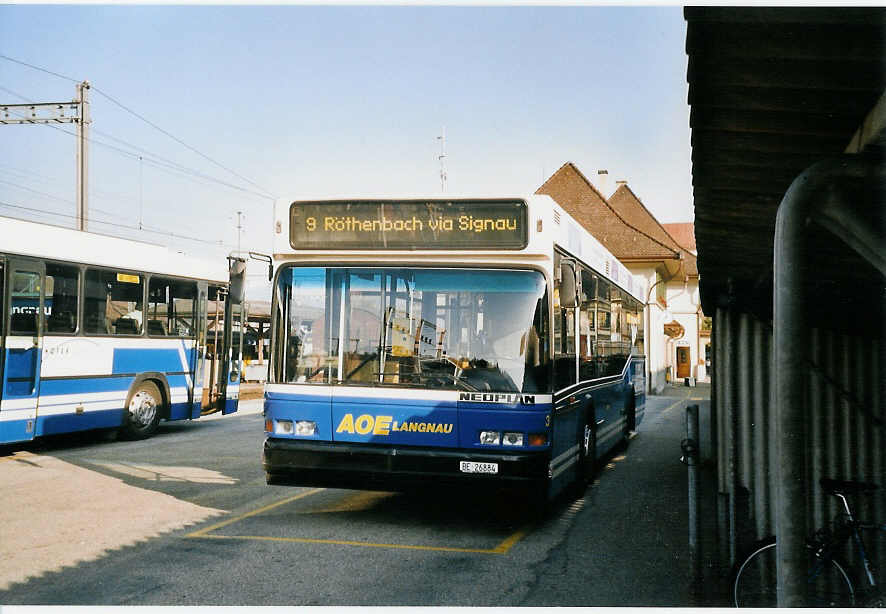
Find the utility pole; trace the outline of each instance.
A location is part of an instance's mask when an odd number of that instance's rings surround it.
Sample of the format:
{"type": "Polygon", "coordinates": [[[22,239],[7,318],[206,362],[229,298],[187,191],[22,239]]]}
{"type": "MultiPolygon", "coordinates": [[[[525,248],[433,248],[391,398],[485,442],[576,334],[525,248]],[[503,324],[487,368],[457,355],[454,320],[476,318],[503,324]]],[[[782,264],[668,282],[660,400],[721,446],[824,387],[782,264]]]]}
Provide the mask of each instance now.
{"type": "Polygon", "coordinates": [[[440,156],[439,154],[438,159],[440,166],[440,170],[441,192],[446,192],[445,185],[447,178],[444,166],[444,160],[446,156],[445,151],[445,125],[442,130],[442,134],[436,138],[441,142],[440,156]]]}
{"type": "Polygon", "coordinates": [[[71,102],[51,103],[31,103],[0,105],[0,125],[27,124],[76,123],[77,127],[77,216],[78,230],[87,231],[88,213],[87,197],[88,193],[88,125],[91,121],[89,116],[87,92],[91,85],[86,81],[77,84],[77,98],[71,102]]]}
{"type": "Polygon", "coordinates": [[[79,100],[81,121],[77,122],[77,218],[78,230],[87,232],[88,216],[88,126],[90,122],[89,111],[89,104],[87,95],[90,85],[86,80],[76,86],[79,100]]]}
{"type": "Polygon", "coordinates": [[[237,211],[237,257],[240,257],[241,251],[241,236],[243,227],[242,224],[242,211],[237,211]]]}

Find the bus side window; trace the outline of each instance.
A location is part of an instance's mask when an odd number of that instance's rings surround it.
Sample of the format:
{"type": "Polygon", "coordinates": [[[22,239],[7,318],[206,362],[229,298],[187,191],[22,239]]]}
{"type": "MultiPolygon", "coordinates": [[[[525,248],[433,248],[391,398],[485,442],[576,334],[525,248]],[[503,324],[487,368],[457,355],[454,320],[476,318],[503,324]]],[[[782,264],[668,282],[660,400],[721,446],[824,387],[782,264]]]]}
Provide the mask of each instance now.
{"type": "Polygon", "coordinates": [[[44,320],[44,330],[51,334],[71,334],[77,331],[77,318],[79,291],[79,271],[78,267],[50,263],[46,263],[46,271],[44,320]]]}
{"type": "Polygon", "coordinates": [[[97,269],[87,269],[84,308],[84,328],[87,333],[100,334],[139,335],[141,331],[144,275],[97,269]]]}
{"type": "MultiPolygon", "coordinates": [[[[576,383],[576,335],[574,319],[574,310],[566,308],[560,306],[559,293],[560,287],[559,280],[555,287],[554,316],[554,336],[555,342],[554,353],[555,357],[554,364],[555,390],[560,390],[576,383]]],[[[555,270],[559,269],[559,257],[555,263],[555,270]]]]}
{"type": "Polygon", "coordinates": [[[149,283],[147,331],[149,336],[168,336],[189,338],[195,335],[195,314],[197,290],[196,283],[187,281],[156,277],[152,277],[149,283]]]}
{"type": "Polygon", "coordinates": [[[598,279],[590,270],[582,268],[582,293],[580,307],[579,330],[579,380],[584,381],[593,379],[599,376],[597,371],[596,356],[597,337],[596,330],[596,286],[598,279]]]}
{"type": "Polygon", "coordinates": [[[14,271],[12,277],[10,305],[10,334],[27,335],[35,336],[37,332],[37,320],[39,307],[40,287],[40,273],[25,271],[14,271]]]}

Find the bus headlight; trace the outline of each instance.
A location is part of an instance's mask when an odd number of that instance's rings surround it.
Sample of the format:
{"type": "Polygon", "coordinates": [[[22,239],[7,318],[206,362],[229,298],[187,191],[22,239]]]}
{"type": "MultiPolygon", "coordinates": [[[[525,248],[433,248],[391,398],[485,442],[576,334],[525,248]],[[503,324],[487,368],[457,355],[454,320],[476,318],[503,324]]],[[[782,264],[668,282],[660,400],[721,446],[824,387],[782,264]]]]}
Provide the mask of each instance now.
{"type": "Polygon", "coordinates": [[[524,437],[523,433],[513,432],[505,432],[503,435],[502,444],[508,446],[522,446],[524,442],[524,437]]]}
{"type": "Polygon", "coordinates": [[[298,436],[314,436],[317,431],[317,426],[316,422],[310,421],[306,421],[302,420],[295,423],[295,434],[298,436]]]}
{"type": "Polygon", "coordinates": [[[289,435],[293,435],[293,425],[292,421],[288,420],[276,420],[274,430],[275,434],[289,435]]]}
{"type": "Polygon", "coordinates": [[[481,431],[479,438],[480,443],[484,445],[499,445],[500,441],[500,433],[496,431],[481,431]]]}

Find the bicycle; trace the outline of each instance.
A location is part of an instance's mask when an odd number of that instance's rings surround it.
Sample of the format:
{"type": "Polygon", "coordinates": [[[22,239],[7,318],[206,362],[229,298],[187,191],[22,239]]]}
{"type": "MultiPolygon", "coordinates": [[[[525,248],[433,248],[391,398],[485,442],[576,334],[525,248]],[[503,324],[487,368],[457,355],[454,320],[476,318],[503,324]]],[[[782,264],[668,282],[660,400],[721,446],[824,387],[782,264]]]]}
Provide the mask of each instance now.
{"type": "MultiPolygon", "coordinates": [[[[877,485],[863,482],[822,479],[820,485],[826,493],[839,498],[845,511],[833,520],[834,529],[820,529],[807,539],[806,546],[809,557],[808,570],[808,605],[823,607],[857,606],[864,607],[885,607],[886,601],[878,583],[876,572],[861,535],[862,531],[886,531],[886,524],[863,522],[856,519],[850,508],[847,494],[870,494],[877,490],[877,485]],[[857,590],[847,567],[838,557],[851,538],[854,544],[864,587],[857,590]]],[[[733,602],[736,607],[777,607],[776,586],[776,538],[770,537],[760,541],[735,571],[733,586],[733,602]]]]}

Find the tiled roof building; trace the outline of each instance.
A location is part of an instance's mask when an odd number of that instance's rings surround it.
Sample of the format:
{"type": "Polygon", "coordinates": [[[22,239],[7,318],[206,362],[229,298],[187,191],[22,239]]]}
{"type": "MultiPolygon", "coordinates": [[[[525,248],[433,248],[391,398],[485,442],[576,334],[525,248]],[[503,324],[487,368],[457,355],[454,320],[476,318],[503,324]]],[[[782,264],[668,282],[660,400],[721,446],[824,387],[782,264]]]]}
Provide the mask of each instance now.
{"type": "MultiPolygon", "coordinates": [[[[648,381],[652,392],[660,392],[668,379],[706,379],[706,363],[708,334],[698,295],[698,269],[693,242],[688,242],[682,233],[679,241],[656,219],[625,181],[619,181],[614,192],[608,197],[571,162],[567,162],[550,177],[536,192],[551,197],[580,223],[636,276],[644,278],[650,291],[646,308],[647,326],[650,333],[646,338],[648,381]]],[[[677,232],[681,233],[686,225],[680,224],[677,232]]]]}
{"type": "Polygon", "coordinates": [[[697,261],[693,254],[679,245],[643,204],[625,182],[619,182],[616,190],[608,199],[589,181],[573,163],[567,162],[538,189],[537,193],[549,195],[584,226],[615,256],[624,263],[662,262],[669,277],[680,274],[680,260],[683,259],[683,274],[698,277],[697,261]]]}
{"type": "Polygon", "coordinates": [[[694,223],[664,223],[662,225],[665,229],[676,241],[681,246],[692,253],[697,254],[694,223]]]}

